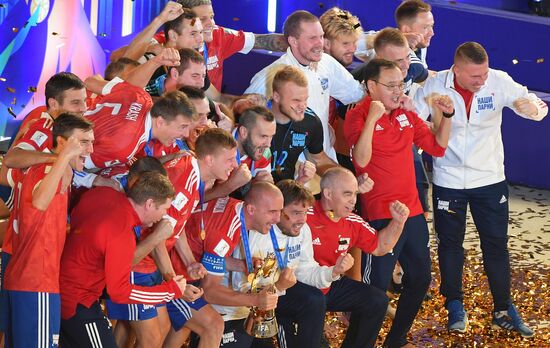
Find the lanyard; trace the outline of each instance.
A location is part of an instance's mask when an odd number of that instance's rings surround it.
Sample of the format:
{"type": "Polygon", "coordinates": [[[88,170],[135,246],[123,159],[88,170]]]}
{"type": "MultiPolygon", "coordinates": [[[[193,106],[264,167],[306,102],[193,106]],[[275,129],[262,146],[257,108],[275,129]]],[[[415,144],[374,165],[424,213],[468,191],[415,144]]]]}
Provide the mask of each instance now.
{"type": "Polygon", "coordinates": [[[208,65],[208,48],[206,42],[204,42],[203,49],[203,58],[204,56],[205,65],[208,65]]]}
{"type": "Polygon", "coordinates": [[[241,229],[241,236],[243,243],[246,261],[248,273],[252,273],[253,271],[253,267],[251,253],[249,245],[248,232],[246,225],[244,214],[244,204],[241,209],[240,215],[241,229]]]}
{"type": "Polygon", "coordinates": [[[136,241],[136,243],[140,241],[139,240],[141,235],[141,226],[135,226],[133,229],[135,235],[136,241]]]}
{"type": "Polygon", "coordinates": [[[188,151],[190,150],[187,144],[187,143],[180,139],[176,139],[176,144],[180,150],[184,150],[188,151]]]}
{"type": "Polygon", "coordinates": [[[150,147],[152,135],[152,128],[149,130],[149,134],[147,142],[145,146],[144,150],[147,156],[152,157],[154,157],[153,151],[151,147],[150,147]]]}
{"type": "Polygon", "coordinates": [[[287,247],[285,248],[285,252],[284,259],[281,255],[277,239],[274,230],[274,229],[273,225],[270,229],[270,234],[274,250],[278,263],[279,267],[281,270],[287,267],[288,253],[288,244],[287,242],[287,247]]]}
{"type": "Polygon", "coordinates": [[[205,230],[204,217],[204,203],[205,189],[205,185],[204,181],[200,180],[199,187],[199,194],[200,214],[201,221],[200,222],[200,236],[201,240],[205,240],[206,234],[205,230]]]}

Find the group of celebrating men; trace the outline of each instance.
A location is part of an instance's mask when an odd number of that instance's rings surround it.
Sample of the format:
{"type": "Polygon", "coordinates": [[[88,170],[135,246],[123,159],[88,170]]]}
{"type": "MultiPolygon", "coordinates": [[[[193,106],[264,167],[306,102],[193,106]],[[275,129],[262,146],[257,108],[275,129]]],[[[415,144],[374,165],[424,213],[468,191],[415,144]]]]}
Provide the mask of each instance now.
{"type": "Polygon", "coordinates": [[[433,156],[433,209],[441,277],[441,290],[448,313],[447,329],[464,332],[469,325],[462,294],[463,242],[468,204],[480,237],[484,264],[494,302],[491,326],[531,337],[535,333],[523,322],[510,298],[510,264],[507,246],[508,190],[504,175],[500,125],[504,106],[526,119],[541,120],[548,112],[547,105],[501,71],[490,69],[486,50],[474,41],[458,46],[451,69],[434,73],[427,68],[426,57],[435,22],[429,5],[419,0],[404,0],[395,11],[396,27],[365,33],[355,15],[334,7],[318,18],[307,11],[296,11],[285,20],[283,34],[261,35],[215,26],[211,0],[170,0],[162,12],[126,46],[114,52],[104,76],[79,77],[65,71],[52,76],[45,86],[46,104],[26,116],[0,171],[0,183],[11,187],[10,213],[2,243],[2,291],[0,297],[0,327],[7,347],[182,347],[191,332],[190,347],[270,347],[270,340],[254,338],[243,326],[252,311],[274,312],[279,325],[277,339],[280,347],[321,347],[326,311],[349,312],[349,324],[342,347],[374,347],[388,307],[387,291],[397,262],[403,271],[402,288],[391,330],[384,339],[385,347],[413,347],[406,338],[431,283],[427,201],[418,147],[433,156]],[[221,94],[224,60],[237,52],[248,53],[253,47],[287,52],[255,75],[243,97],[221,94]],[[273,259],[278,271],[258,287],[256,279],[273,259]],[[317,174],[320,178],[317,198],[310,192],[317,174]],[[366,62],[349,73],[354,56],[366,62]]]}

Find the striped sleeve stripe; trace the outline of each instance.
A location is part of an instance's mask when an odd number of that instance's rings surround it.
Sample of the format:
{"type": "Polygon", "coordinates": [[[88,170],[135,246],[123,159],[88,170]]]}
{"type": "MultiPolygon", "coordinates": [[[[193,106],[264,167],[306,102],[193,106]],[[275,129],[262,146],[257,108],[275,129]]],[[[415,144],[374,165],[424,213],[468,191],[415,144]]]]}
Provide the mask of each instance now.
{"type": "Polygon", "coordinates": [[[152,303],[167,302],[175,297],[175,293],[170,293],[166,292],[162,293],[148,292],[139,291],[134,289],[132,290],[129,298],[132,300],[143,303],[152,303]]]}
{"type": "Polygon", "coordinates": [[[143,291],[135,289],[132,289],[131,293],[138,296],[143,296],[148,297],[146,296],[153,297],[157,297],[169,295],[174,296],[175,294],[176,293],[166,292],[168,291],[163,292],[143,291]]]}
{"type": "Polygon", "coordinates": [[[238,215],[235,215],[233,218],[227,234],[228,237],[232,239],[236,230],[238,230],[241,226],[241,224],[240,219],[238,215]]]}
{"type": "Polygon", "coordinates": [[[170,296],[151,298],[147,298],[131,295],[130,295],[129,299],[143,304],[156,304],[171,301],[174,297],[174,295],[170,296]]]}
{"type": "Polygon", "coordinates": [[[196,186],[198,179],[197,173],[193,170],[189,176],[186,183],[185,188],[188,192],[192,192],[193,190],[193,186],[196,186]]]}

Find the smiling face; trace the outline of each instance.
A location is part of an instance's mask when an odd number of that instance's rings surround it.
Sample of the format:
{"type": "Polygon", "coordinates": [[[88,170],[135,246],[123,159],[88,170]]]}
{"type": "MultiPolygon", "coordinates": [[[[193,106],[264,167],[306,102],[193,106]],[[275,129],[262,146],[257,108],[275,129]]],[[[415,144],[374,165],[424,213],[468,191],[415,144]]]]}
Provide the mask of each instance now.
{"type": "Polygon", "coordinates": [[[324,33],[321,24],[317,21],[313,22],[304,22],[300,23],[300,33],[298,37],[290,36],[288,39],[292,52],[296,59],[303,65],[308,65],[313,62],[319,62],[321,59],[323,51],[324,39],[323,40],[324,33]]]}
{"type": "Polygon", "coordinates": [[[425,48],[430,45],[431,39],[434,35],[434,18],[432,12],[428,11],[429,12],[419,12],[416,17],[412,22],[408,24],[404,24],[400,29],[404,32],[409,32],[416,33],[422,35],[422,39],[416,46],[416,48],[425,48]]]}
{"type": "Polygon", "coordinates": [[[351,214],[355,207],[358,192],[358,186],[357,179],[350,173],[340,173],[337,181],[338,182],[323,190],[323,197],[328,203],[329,208],[331,209],[335,219],[345,218],[351,214]]]}
{"type": "Polygon", "coordinates": [[[238,166],[236,159],[237,148],[236,147],[229,149],[222,147],[216,151],[212,154],[208,155],[209,168],[214,179],[218,180],[223,181],[227,180],[232,171],[238,166]]]}
{"type": "MultiPolygon", "coordinates": [[[[190,61],[187,68],[182,73],[177,76],[176,83],[178,89],[182,87],[187,86],[195,87],[201,89],[204,87],[204,82],[206,75],[206,67],[204,63],[197,63],[190,61]]],[[[173,73],[177,71],[174,67],[171,71],[173,73]]]]}
{"type": "Polygon", "coordinates": [[[270,122],[265,120],[259,115],[255,124],[250,130],[240,128],[240,130],[245,131],[240,133],[239,141],[246,155],[256,161],[260,159],[266,149],[270,148],[271,141],[276,131],[276,125],[275,121],[270,122]]]}
{"type": "MultiPolygon", "coordinates": [[[[77,171],[84,171],[84,163],[86,159],[93,151],[94,134],[93,130],[73,129],[71,136],[75,137],[79,141],[82,151],[79,156],[75,157],[70,160],[69,164],[71,168],[77,171]]],[[[58,137],[56,152],[61,152],[68,141],[62,137],[58,137]]]]}
{"type": "Polygon", "coordinates": [[[357,35],[351,34],[346,35],[341,35],[336,38],[332,40],[324,39],[324,51],[333,57],[345,67],[349,66],[353,61],[354,54],[357,48],[357,44],[356,43],[358,39],[357,35]]]}
{"type": "Polygon", "coordinates": [[[303,120],[307,106],[307,101],[309,96],[308,87],[302,87],[291,81],[288,81],[281,86],[277,91],[273,91],[273,102],[282,114],[293,122],[297,122],[303,120]]]}
{"type": "Polygon", "coordinates": [[[204,42],[203,35],[203,28],[200,20],[194,19],[183,19],[182,28],[179,34],[174,30],[170,30],[169,36],[173,42],[176,49],[190,48],[191,49],[198,50],[202,49],[203,43],[204,42]]]}
{"type": "Polygon", "coordinates": [[[281,212],[283,208],[284,201],[281,193],[270,192],[266,192],[266,196],[265,199],[260,200],[252,205],[250,203],[244,207],[248,210],[249,216],[251,217],[249,221],[247,221],[247,227],[255,230],[263,234],[267,234],[273,224],[277,224],[280,220],[281,212]]]}
{"type": "Polygon", "coordinates": [[[489,65],[488,60],[480,64],[476,64],[472,62],[467,61],[463,59],[457,59],[453,68],[453,73],[454,71],[456,81],[459,85],[461,87],[471,92],[476,92],[480,90],[484,85],[488,77],[489,69],[489,65]]]}
{"type": "Polygon", "coordinates": [[[87,109],[86,102],[87,97],[85,88],[79,89],[68,89],[63,92],[59,100],[52,98],[49,99],[49,105],[48,112],[52,117],[56,117],[62,113],[67,112],[73,113],[82,116],[87,109]]]}
{"type": "Polygon", "coordinates": [[[213,29],[215,28],[214,13],[213,9],[211,5],[202,5],[191,8],[196,13],[199,18],[202,25],[203,32],[203,37],[205,42],[211,42],[213,39],[213,29]]]}
{"type": "Polygon", "coordinates": [[[307,218],[307,213],[309,206],[299,201],[297,201],[284,207],[281,213],[280,221],[277,225],[281,230],[283,234],[294,237],[299,236],[301,229],[306,222],[307,218]]]}
{"type": "Polygon", "coordinates": [[[401,71],[403,80],[407,75],[410,64],[410,50],[408,46],[397,46],[390,44],[384,46],[376,52],[377,58],[384,59],[396,63],[399,67],[401,71]]]}
{"type": "Polygon", "coordinates": [[[177,115],[173,120],[169,121],[160,116],[153,118],[153,123],[154,127],[153,132],[154,137],[164,145],[166,146],[170,146],[178,139],[184,139],[188,137],[190,128],[192,121],[191,119],[182,115],[177,115]]]}
{"type": "Polygon", "coordinates": [[[382,68],[377,81],[373,80],[366,81],[370,95],[373,100],[381,101],[384,105],[387,111],[390,111],[399,108],[401,105],[401,99],[403,95],[404,86],[401,69],[397,68],[382,68]]]}

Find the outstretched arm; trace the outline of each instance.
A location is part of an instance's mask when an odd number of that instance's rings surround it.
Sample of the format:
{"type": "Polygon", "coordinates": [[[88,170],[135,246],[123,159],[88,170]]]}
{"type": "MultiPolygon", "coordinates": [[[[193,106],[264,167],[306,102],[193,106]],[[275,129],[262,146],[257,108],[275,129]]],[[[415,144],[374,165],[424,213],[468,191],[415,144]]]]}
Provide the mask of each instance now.
{"type": "Polygon", "coordinates": [[[254,34],[255,38],[255,42],[253,48],[256,49],[262,49],[271,51],[275,51],[282,52],[286,51],[288,47],[288,43],[284,36],[285,35],[275,33],[273,34],[254,34]]]}

